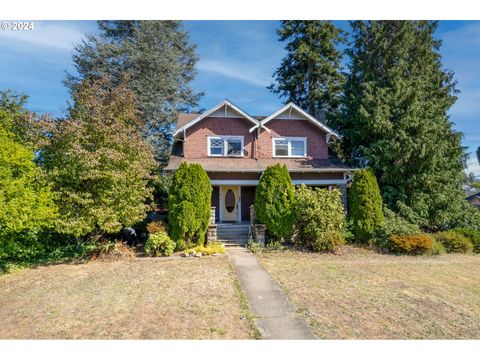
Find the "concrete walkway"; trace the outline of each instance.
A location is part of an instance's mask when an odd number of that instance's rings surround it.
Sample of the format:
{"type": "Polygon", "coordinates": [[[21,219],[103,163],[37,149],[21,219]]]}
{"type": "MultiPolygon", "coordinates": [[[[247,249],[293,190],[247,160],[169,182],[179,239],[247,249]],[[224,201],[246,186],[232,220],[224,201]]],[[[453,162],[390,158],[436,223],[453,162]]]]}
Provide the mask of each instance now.
{"type": "Polygon", "coordinates": [[[294,313],[295,309],[287,298],[284,292],[277,283],[271,276],[259,263],[255,255],[246,249],[241,247],[231,247],[227,248],[228,256],[232,264],[236,271],[242,289],[245,294],[251,310],[255,316],[256,320],[256,324],[264,339],[315,339],[315,337],[303,318],[296,317],[294,313]]]}

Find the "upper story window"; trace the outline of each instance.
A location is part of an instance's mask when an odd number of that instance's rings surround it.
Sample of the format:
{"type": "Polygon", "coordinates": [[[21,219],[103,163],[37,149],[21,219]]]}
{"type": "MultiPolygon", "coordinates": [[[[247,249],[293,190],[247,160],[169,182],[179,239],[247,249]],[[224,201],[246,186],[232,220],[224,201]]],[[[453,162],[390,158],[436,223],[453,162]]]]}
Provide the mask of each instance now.
{"type": "Polygon", "coordinates": [[[227,157],[230,156],[235,157],[239,157],[244,156],[243,151],[243,136],[212,136],[208,138],[208,155],[211,156],[227,157]]]}
{"type": "Polygon", "coordinates": [[[273,157],[307,157],[306,150],[307,146],[306,145],[306,138],[302,137],[286,137],[282,138],[272,138],[273,144],[273,157]]]}

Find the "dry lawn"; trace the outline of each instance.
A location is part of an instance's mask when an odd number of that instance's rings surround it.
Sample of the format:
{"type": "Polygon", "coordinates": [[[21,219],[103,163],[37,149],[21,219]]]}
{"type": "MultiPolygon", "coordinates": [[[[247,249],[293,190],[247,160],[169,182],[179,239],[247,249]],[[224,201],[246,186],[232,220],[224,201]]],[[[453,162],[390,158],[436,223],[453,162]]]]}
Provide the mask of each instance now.
{"type": "Polygon", "coordinates": [[[371,251],[347,247],[341,255],[327,254],[312,254],[292,252],[258,254],[261,262],[272,275],[279,281],[300,313],[307,318],[317,336],[324,339],[480,339],[480,255],[445,255],[429,257],[396,256],[375,254],[371,251]]]}
{"type": "Polygon", "coordinates": [[[235,283],[236,279],[226,256],[202,258],[153,259],[149,258],[108,262],[96,261],[78,265],[61,265],[41,267],[0,276],[0,338],[19,339],[243,339],[254,336],[248,320],[244,320],[247,311],[241,306],[241,296],[235,283]]]}

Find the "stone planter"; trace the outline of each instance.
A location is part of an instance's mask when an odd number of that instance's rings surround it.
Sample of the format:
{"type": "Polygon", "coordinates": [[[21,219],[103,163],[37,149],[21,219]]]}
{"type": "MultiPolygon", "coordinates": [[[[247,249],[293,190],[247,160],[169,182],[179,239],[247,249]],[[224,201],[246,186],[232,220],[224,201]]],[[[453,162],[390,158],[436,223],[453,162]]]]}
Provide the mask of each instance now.
{"type": "Polygon", "coordinates": [[[266,225],[262,224],[254,224],[252,225],[251,225],[253,237],[255,241],[263,246],[265,246],[265,237],[266,225]]]}
{"type": "Polygon", "coordinates": [[[207,244],[212,242],[217,241],[217,225],[215,224],[209,224],[207,232],[207,244]]]}
{"type": "Polygon", "coordinates": [[[211,207],[210,212],[210,224],[215,224],[215,217],[216,207],[211,207]]]}

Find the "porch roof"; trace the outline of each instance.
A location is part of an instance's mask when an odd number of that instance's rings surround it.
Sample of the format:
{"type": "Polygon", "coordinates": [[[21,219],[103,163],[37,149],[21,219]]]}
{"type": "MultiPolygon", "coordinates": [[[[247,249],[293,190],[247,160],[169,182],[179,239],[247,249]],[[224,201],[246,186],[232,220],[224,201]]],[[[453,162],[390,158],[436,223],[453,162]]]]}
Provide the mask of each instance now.
{"type": "Polygon", "coordinates": [[[208,172],[262,172],[268,167],[276,164],[285,165],[290,172],[346,172],[356,170],[346,165],[337,158],[332,156],[327,159],[314,159],[274,158],[257,159],[247,158],[197,158],[185,158],[181,156],[171,155],[169,162],[165,170],[170,171],[176,170],[184,160],[187,164],[198,163],[208,172]]]}

